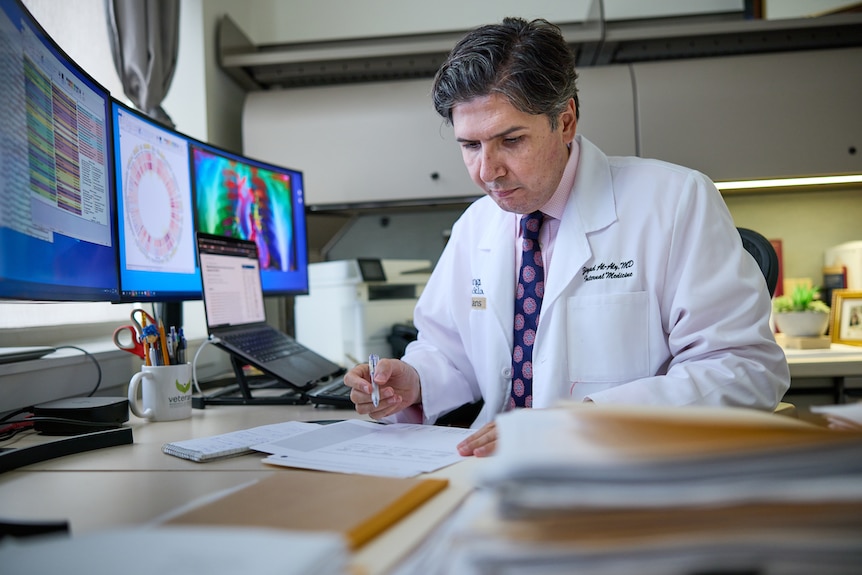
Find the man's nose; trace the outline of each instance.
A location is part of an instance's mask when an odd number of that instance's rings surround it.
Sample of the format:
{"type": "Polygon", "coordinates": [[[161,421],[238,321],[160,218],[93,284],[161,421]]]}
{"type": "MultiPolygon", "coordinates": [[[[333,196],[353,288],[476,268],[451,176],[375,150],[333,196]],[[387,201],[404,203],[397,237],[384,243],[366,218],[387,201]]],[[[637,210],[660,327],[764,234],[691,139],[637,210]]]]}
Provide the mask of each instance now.
{"type": "Polygon", "coordinates": [[[480,177],[483,182],[490,183],[495,181],[505,174],[505,168],[503,163],[496,152],[484,146],[482,153],[480,172],[480,177]]]}

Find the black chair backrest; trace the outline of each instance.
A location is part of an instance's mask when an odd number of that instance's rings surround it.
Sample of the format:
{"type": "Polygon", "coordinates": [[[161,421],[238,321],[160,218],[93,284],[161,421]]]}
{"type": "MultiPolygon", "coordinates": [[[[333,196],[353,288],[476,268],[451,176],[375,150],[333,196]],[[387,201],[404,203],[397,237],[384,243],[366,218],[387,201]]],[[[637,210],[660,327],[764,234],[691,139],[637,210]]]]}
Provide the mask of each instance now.
{"type": "Polygon", "coordinates": [[[741,238],[743,246],[754,258],[761,270],[764,276],[770,296],[774,295],[777,284],[779,273],[779,263],[778,256],[773,246],[769,240],[759,233],[750,229],[741,228],[737,228],[741,238]]]}

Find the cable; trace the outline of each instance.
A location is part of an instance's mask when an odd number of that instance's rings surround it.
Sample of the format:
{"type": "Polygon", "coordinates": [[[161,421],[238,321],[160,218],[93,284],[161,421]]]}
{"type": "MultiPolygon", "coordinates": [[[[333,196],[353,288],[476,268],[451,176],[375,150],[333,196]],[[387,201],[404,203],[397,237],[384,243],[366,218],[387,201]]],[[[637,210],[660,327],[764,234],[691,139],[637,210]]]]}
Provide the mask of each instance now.
{"type": "Polygon", "coordinates": [[[2,423],[13,417],[22,413],[31,412],[32,410],[32,406],[28,406],[9,413],[4,416],[0,419],[0,423],[2,423]]]}
{"type": "Polygon", "coordinates": [[[113,428],[119,427],[122,424],[118,422],[103,421],[83,420],[68,418],[49,416],[34,416],[26,419],[13,421],[9,422],[9,426],[25,423],[45,422],[69,424],[69,425],[88,426],[96,427],[113,428]]]}
{"type": "Polygon", "coordinates": [[[102,377],[102,371],[100,365],[96,359],[94,355],[83,349],[79,347],[72,345],[62,345],[55,348],[56,349],[62,349],[66,348],[73,349],[80,351],[92,361],[96,367],[97,371],[97,379],[95,387],[93,389],[87,396],[90,397],[94,395],[100,386],[102,377]]]}
{"type": "Polygon", "coordinates": [[[0,442],[5,442],[11,439],[20,433],[33,429],[35,424],[29,420],[23,420],[10,423],[10,424],[0,429],[0,442]]]}
{"type": "Polygon", "coordinates": [[[220,339],[214,336],[209,336],[209,338],[205,340],[196,352],[192,362],[192,371],[193,383],[196,390],[198,394],[203,395],[203,393],[200,387],[196,373],[196,366],[198,357],[201,352],[208,344],[213,343],[220,343],[220,339]]]}

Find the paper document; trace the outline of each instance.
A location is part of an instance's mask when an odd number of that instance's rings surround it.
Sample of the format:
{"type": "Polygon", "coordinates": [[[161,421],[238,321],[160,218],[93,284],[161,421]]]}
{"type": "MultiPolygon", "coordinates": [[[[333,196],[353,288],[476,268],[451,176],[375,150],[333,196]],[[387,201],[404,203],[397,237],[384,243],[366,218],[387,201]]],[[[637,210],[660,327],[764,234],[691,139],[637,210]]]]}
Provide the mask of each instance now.
{"type": "Polygon", "coordinates": [[[197,462],[201,462],[248,453],[252,451],[250,445],[273,441],[294,435],[320,426],[319,424],[296,421],[290,421],[281,423],[268,425],[207,437],[178,441],[164,445],[162,449],[164,453],[197,462]]]}
{"type": "Polygon", "coordinates": [[[830,428],[835,429],[857,430],[862,430],[862,402],[856,402],[858,403],[848,404],[817,406],[810,406],[810,412],[824,415],[830,428]]]}
{"type": "Polygon", "coordinates": [[[252,449],[271,454],[264,462],[283,466],[326,471],[396,477],[410,477],[442,468],[464,459],[456,449],[457,444],[471,434],[474,430],[416,424],[393,424],[385,425],[359,420],[346,420],[301,433],[281,440],[252,446],[252,449]]]}

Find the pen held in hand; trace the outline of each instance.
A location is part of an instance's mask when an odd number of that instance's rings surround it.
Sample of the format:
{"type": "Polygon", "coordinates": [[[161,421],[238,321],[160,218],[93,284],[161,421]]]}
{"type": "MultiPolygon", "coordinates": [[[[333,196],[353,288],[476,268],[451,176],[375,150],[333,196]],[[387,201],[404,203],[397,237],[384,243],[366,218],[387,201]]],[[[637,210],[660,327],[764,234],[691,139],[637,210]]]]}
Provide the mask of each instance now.
{"type": "Polygon", "coordinates": [[[376,408],[379,404],[380,399],[379,388],[375,380],[375,375],[377,364],[380,358],[375,354],[371,354],[369,357],[369,363],[370,377],[372,385],[372,393],[371,395],[373,404],[376,408]]]}

